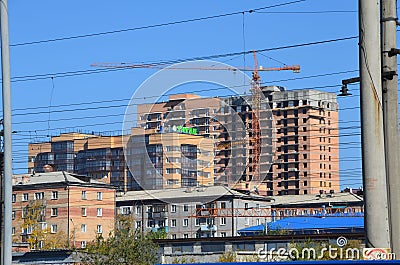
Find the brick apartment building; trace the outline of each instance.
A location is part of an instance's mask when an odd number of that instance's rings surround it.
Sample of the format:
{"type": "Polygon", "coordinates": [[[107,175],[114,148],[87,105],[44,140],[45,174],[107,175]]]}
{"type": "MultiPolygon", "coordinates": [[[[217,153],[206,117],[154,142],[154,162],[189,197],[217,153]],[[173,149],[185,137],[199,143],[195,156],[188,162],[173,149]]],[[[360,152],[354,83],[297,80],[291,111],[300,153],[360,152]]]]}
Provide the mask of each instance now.
{"type": "MultiPolygon", "coordinates": [[[[297,90],[287,91],[281,87],[263,87],[262,92],[265,99],[261,101],[261,109],[271,109],[261,113],[259,124],[260,128],[268,133],[261,136],[263,143],[259,161],[253,160],[252,154],[256,151],[252,136],[253,117],[251,96],[239,96],[223,98],[202,98],[196,95],[188,94],[171,95],[166,102],[139,105],[137,109],[137,122],[147,139],[154,139],[154,144],[146,143],[147,153],[158,157],[150,158],[156,170],[133,170],[134,164],[139,165],[137,158],[130,160],[129,171],[124,158],[121,136],[100,136],[81,134],[65,134],[55,137],[48,143],[34,143],[29,145],[29,171],[41,172],[43,164],[52,164],[59,168],[96,178],[107,176],[110,183],[125,191],[141,189],[130,172],[137,172],[137,179],[160,175],[157,179],[149,177],[158,184],[150,184],[151,188],[190,186],[201,184],[209,184],[226,185],[235,189],[249,191],[254,190],[255,169],[258,168],[261,183],[257,188],[257,192],[262,195],[284,195],[315,194],[335,192],[340,191],[339,167],[338,106],[335,94],[314,90],[297,90]],[[181,168],[185,166],[178,160],[178,165],[165,167],[168,163],[166,155],[156,151],[161,149],[166,153],[166,148],[160,147],[160,136],[176,132],[185,142],[195,138],[194,143],[189,143],[193,152],[197,141],[212,140],[214,146],[213,171],[201,172],[187,168],[182,176],[181,168]],[[175,175],[165,176],[173,171],[175,175]]],[[[138,135],[133,128],[132,139],[138,135]]],[[[180,158],[172,156],[172,160],[180,158]]]]}
{"type": "MultiPolygon", "coordinates": [[[[90,178],[69,173],[62,171],[52,172],[17,175],[13,176],[13,191],[12,195],[13,213],[13,225],[12,230],[14,242],[25,242],[32,234],[34,228],[24,225],[24,221],[28,218],[29,212],[39,210],[37,220],[41,230],[49,230],[48,233],[60,235],[60,240],[64,240],[71,247],[85,247],[87,242],[94,240],[99,233],[106,237],[114,228],[115,214],[115,189],[107,184],[92,180],[90,178]]],[[[46,241],[38,243],[38,248],[43,247],[46,241]]]]}
{"type": "Polygon", "coordinates": [[[253,190],[251,185],[254,175],[254,168],[259,167],[260,177],[263,183],[257,187],[259,194],[271,196],[276,195],[316,194],[340,191],[339,168],[338,107],[335,94],[314,90],[297,90],[287,91],[281,87],[263,87],[262,91],[264,98],[261,103],[261,109],[271,109],[261,113],[259,124],[261,129],[266,131],[267,135],[261,136],[266,147],[261,147],[261,157],[256,165],[251,159],[256,147],[252,144],[251,131],[253,113],[252,109],[251,96],[243,97],[239,96],[224,98],[202,98],[196,95],[188,94],[174,95],[170,96],[168,101],[154,104],[144,104],[138,106],[138,125],[148,131],[162,132],[173,126],[177,122],[196,129],[200,134],[215,140],[215,148],[214,169],[216,184],[224,184],[242,190],[253,190]],[[236,126],[238,124],[244,124],[246,132],[236,126]],[[234,139],[244,139],[236,144],[234,139]],[[271,132],[272,138],[267,134],[271,132]],[[232,115],[232,110],[236,115],[232,115]]]}

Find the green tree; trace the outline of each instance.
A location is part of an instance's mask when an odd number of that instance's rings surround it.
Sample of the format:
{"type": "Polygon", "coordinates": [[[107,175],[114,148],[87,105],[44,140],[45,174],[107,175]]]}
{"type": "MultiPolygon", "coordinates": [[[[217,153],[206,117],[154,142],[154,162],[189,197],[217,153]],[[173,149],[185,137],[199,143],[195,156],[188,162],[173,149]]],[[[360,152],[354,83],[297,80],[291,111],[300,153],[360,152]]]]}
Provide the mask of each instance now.
{"type": "Polygon", "coordinates": [[[131,218],[118,218],[117,225],[114,233],[110,233],[109,237],[105,239],[100,234],[94,242],[89,243],[82,258],[82,264],[105,265],[114,265],[118,264],[128,265],[132,264],[139,265],[151,265],[157,263],[157,253],[158,247],[152,240],[152,235],[149,233],[143,233],[139,230],[133,229],[131,218]]]}

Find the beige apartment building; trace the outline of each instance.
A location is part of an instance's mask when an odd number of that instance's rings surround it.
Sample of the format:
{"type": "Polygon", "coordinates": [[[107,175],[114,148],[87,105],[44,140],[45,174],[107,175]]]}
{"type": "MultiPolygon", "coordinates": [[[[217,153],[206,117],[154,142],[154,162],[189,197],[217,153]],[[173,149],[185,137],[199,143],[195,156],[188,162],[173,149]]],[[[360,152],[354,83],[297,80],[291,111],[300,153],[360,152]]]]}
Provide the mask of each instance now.
{"type": "Polygon", "coordinates": [[[27,242],[31,237],[39,235],[35,248],[45,248],[47,244],[54,244],[54,241],[70,247],[84,248],[88,242],[93,241],[98,234],[106,237],[113,231],[115,219],[115,187],[93,180],[89,177],[81,176],[63,171],[52,172],[17,175],[13,176],[12,211],[13,226],[12,231],[14,242],[27,242]]]}

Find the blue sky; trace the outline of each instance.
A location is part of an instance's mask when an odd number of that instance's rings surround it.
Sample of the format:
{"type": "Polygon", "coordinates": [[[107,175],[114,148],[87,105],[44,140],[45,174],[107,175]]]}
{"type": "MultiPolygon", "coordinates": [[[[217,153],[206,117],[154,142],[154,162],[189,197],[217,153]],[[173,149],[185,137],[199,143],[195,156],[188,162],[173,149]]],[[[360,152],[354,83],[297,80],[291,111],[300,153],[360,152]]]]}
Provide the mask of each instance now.
{"type": "MultiPolygon", "coordinates": [[[[55,135],[75,127],[89,132],[120,131],[125,107],[136,88],[157,69],[137,69],[85,75],[60,76],[55,73],[95,70],[90,64],[97,62],[119,62],[136,63],[172,60],[279,47],[358,35],[357,0],[334,0],[329,1],[309,0],[254,12],[174,25],[51,42],[19,45],[25,43],[139,27],[248,10],[291,2],[294,0],[254,1],[133,1],[129,0],[113,1],[20,1],[9,1],[9,22],[11,50],[11,69],[12,77],[34,76],[32,80],[12,82],[13,125],[16,132],[14,136],[14,173],[26,173],[27,147],[28,142],[48,140],[47,135],[55,135]],[[44,75],[39,80],[37,75],[44,75]]],[[[358,39],[323,44],[258,53],[259,64],[268,67],[282,66],[276,60],[289,65],[297,64],[301,65],[301,73],[295,75],[287,71],[261,73],[262,83],[284,86],[288,89],[317,88],[324,91],[339,92],[341,80],[358,76],[358,39]],[[308,78],[315,75],[325,75],[320,77],[308,78]]],[[[361,155],[359,130],[359,86],[350,86],[353,97],[339,98],[340,111],[341,143],[341,165],[342,188],[348,186],[361,187],[361,155]]],[[[253,66],[253,59],[251,53],[244,59],[243,55],[216,59],[234,66],[253,66]]]]}

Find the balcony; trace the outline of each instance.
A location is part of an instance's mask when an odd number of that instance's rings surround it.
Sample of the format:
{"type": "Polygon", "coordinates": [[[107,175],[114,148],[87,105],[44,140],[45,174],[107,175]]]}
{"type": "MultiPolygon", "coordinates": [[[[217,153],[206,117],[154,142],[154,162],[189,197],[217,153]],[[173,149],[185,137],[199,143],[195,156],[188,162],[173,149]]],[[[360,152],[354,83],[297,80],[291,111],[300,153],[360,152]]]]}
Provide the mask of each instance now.
{"type": "Polygon", "coordinates": [[[166,219],[167,217],[167,212],[153,212],[152,215],[152,219],[166,219]]]}

